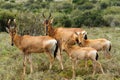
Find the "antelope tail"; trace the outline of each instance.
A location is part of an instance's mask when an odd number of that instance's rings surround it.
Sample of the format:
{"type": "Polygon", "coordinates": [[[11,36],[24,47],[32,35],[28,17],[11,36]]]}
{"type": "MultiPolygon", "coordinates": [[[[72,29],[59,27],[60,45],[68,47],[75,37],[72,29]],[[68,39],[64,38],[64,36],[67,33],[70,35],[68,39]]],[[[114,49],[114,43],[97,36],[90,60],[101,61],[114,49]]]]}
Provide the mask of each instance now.
{"type": "Polygon", "coordinates": [[[96,60],[98,60],[98,56],[99,57],[97,52],[96,55],[96,60]]]}
{"type": "Polygon", "coordinates": [[[110,52],[111,49],[111,45],[110,43],[109,50],[110,52]]]}
{"type": "Polygon", "coordinates": [[[56,47],[54,53],[54,58],[56,58],[58,50],[58,42],[57,40],[56,47]]]}

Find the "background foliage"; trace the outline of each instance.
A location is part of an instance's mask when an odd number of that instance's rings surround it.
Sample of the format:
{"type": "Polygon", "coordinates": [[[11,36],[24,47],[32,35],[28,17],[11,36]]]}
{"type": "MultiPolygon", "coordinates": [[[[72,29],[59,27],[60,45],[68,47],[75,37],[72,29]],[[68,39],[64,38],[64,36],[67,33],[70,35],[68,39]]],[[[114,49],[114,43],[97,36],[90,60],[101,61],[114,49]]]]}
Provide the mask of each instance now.
{"type": "MultiPolygon", "coordinates": [[[[9,18],[11,19],[16,18],[17,23],[18,33],[22,35],[26,34],[35,35],[44,35],[44,28],[43,23],[44,19],[42,16],[43,11],[47,17],[48,16],[50,11],[52,14],[52,18],[54,18],[53,26],[56,27],[81,27],[85,29],[88,33],[88,38],[106,38],[112,42],[112,48],[111,52],[112,58],[108,60],[109,59],[104,59],[104,55],[100,51],[99,54],[99,60],[102,64],[103,68],[105,72],[105,75],[101,74],[102,73],[98,70],[94,77],[92,77],[92,65],[90,61],[88,61],[89,67],[89,69],[84,68],[84,62],[82,61],[78,62],[76,73],[76,80],[120,80],[120,46],[119,41],[120,43],[120,1],[118,0],[64,0],[59,2],[52,0],[0,0],[0,80],[21,80],[22,75],[23,61],[23,56],[22,52],[14,46],[11,46],[11,40],[10,35],[2,31],[6,31],[4,27],[7,27],[7,22],[9,18]],[[103,26],[108,26],[106,27],[103,26]]],[[[63,62],[65,69],[61,72],[59,64],[57,60],[55,60],[52,71],[48,71],[49,65],[48,67],[49,63],[48,57],[44,54],[32,54],[34,72],[30,75],[29,65],[27,65],[27,74],[24,80],[70,80],[72,75],[72,69],[71,62],[67,55],[63,52],[62,54],[63,58],[63,62]]]]}
{"type": "Polygon", "coordinates": [[[19,31],[19,33],[24,34],[31,34],[32,36],[33,32],[35,35],[42,34],[43,34],[43,32],[39,32],[44,28],[42,23],[44,19],[43,19],[42,15],[43,11],[47,17],[48,16],[50,11],[52,14],[53,19],[54,17],[54,21],[53,25],[57,27],[61,26],[66,27],[80,27],[84,26],[89,27],[93,27],[110,26],[114,27],[116,26],[120,26],[120,1],[118,0],[67,0],[63,1],[45,0],[4,0],[0,1],[0,31],[5,31],[6,23],[6,22],[8,19],[9,18],[15,18],[17,19],[18,29],[19,27],[21,31],[19,31]],[[34,32],[37,30],[38,30],[37,33],[34,32]],[[33,28],[36,29],[36,30],[33,30],[33,28]],[[37,29],[41,29],[39,30],[37,29]]]}

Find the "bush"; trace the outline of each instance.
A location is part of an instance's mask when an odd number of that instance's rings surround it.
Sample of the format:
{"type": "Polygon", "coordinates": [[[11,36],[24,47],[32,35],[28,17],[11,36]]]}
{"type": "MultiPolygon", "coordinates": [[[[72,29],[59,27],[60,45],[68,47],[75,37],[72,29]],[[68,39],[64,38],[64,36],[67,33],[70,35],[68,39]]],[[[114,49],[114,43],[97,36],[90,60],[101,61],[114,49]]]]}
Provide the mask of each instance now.
{"type": "Polygon", "coordinates": [[[86,11],[82,13],[82,14],[75,18],[74,19],[74,23],[77,27],[84,26],[82,25],[93,27],[94,26],[98,26],[96,27],[104,25],[104,23],[105,23],[103,18],[100,13],[100,11],[92,10],[90,11],[86,11]]]}
{"type": "Polygon", "coordinates": [[[83,23],[84,25],[82,15],[77,16],[79,17],[74,17],[73,19],[74,23],[73,21],[73,26],[78,27],[82,26],[83,23]]]}
{"type": "Polygon", "coordinates": [[[109,8],[105,9],[103,13],[106,14],[120,14],[120,7],[116,6],[111,6],[113,7],[107,7],[109,8]]]}
{"type": "Polygon", "coordinates": [[[7,11],[0,11],[0,31],[6,31],[5,27],[7,27],[7,23],[8,19],[12,19],[15,18],[15,14],[11,12],[7,11]]]}
{"type": "MultiPolygon", "coordinates": [[[[49,3],[47,2],[42,2],[41,4],[41,8],[44,8],[48,9],[49,7],[49,3]]],[[[38,3],[38,5],[39,5],[39,4],[38,3]]]]}
{"type": "Polygon", "coordinates": [[[90,2],[86,2],[85,4],[81,5],[78,6],[78,9],[81,10],[91,9],[95,6],[90,2]]]}
{"type": "Polygon", "coordinates": [[[71,18],[70,20],[69,16],[66,15],[61,13],[62,14],[59,13],[57,13],[55,14],[54,25],[59,26],[70,27],[72,25],[71,18]]]}
{"type": "Polygon", "coordinates": [[[90,11],[84,13],[83,16],[85,16],[86,20],[85,18],[84,24],[87,26],[98,26],[96,27],[104,25],[104,21],[102,15],[101,16],[100,11],[94,10],[92,11],[88,12],[90,11]]]}
{"type": "Polygon", "coordinates": [[[10,2],[15,3],[15,0],[10,0],[10,2]]]}
{"type": "Polygon", "coordinates": [[[120,1],[118,0],[113,0],[115,1],[111,1],[111,5],[114,6],[120,6],[120,1]]]}
{"type": "Polygon", "coordinates": [[[17,18],[17,25],[19,32],[19,34],[24,35],[24,34],[35,35],[44,35],[44,28],[41,20],[42,18],[39,14],[35,14],[26,12],[22,13],[18,13],[17,18]]]}
{"type": "Polygon", "coordinates": [[[73,8],[72,4],[65,2],[63,3],[58,3],[54,4],[57,6],[54,6],[56,10],[56,11],[66,13],[70,13],[72,10],[72,6],[73,8]]]}
{"type": "Polygon", "coordinates": [[[104,19],[109,25],[110,26],[114,26],[112,27],[119,26],[120,26],[120,15],[107,14],[109,15],[104,15],[104,19]]]}
{"type": "Polygon", "coordinates": [[[87,0],[73,0],[73,3],[76,3],[77,5],[81,5],[85,3],[87,0]]]}
{"type": "Polygon", "coordinates": [[[106,9],[108,6],[108,4],[104,2],[100,3],[100,8],[102,9],[106,9]]]}
{"type": "Polygon", "coordinates": [[[1,8],[6,9],[12,9],[16,7],[17,6],[13,3],[3,3],[1,6],[1,8]]]}
{"type": "Polygon", "coordinates": [[[40,0],[41,1],[37,1],[29,0],[31,1],[27,1],[24,5],[23,3],[23,8],[25,8],[25,10],[35,12],[40,11],[38,10],[45,8],[43,9],[48,9],[49,7],[49,2],[43,2],[40,0]]]}
{"type": "Polygon", "coordinates": [[[8,0],[3,0],[6,1],[10,1],[8,0]]]}
{"type": "Polygon", "coordinates": [[[71,14],[70,18],[72,22],[72,27],[79,27],[81,23],[79,20],[80,20],[82,16],[81,16],[83,12],[77,9],[76,9],[72,11],[71,14]]]}
{"type": "Polygon", "coordinates": [[[62,25],[65,27],[70,27],[72,25],[71,22],[71,21],[68,16],[64,16],[62,21],[62,25]]]}

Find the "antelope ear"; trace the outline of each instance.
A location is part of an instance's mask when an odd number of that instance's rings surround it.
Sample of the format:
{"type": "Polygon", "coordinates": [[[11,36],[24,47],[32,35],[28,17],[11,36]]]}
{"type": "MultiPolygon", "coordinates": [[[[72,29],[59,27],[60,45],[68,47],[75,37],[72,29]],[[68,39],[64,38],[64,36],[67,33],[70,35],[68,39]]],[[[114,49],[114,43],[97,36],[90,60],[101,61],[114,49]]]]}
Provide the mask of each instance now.
{"type": "Polygon", "coordinates": [[[86,31],[82,31],[82,34],[87,34],[87,32],[86,31]]]}
{"type": "Polygon", "coordinates": [[[84,35],[84,39],[87,40],[87,33],[88,32],[84,31],[81,33],[84,35]]]}
{"type": "Polygon", "coordinates": [[[52,24],[54,19],[52,18],[50,21],[51,25],[52,24]]]}
{"type": "Polygon", "coordinates": [[[81,33],[79,32],[75,32],[76,35],[79,35],[81,33]]]}
{"type": "Polygon", "coordinates": [[[10,32],[8,28],[9,27],[6,27],[6,31],[9,33],[10,32]]]}

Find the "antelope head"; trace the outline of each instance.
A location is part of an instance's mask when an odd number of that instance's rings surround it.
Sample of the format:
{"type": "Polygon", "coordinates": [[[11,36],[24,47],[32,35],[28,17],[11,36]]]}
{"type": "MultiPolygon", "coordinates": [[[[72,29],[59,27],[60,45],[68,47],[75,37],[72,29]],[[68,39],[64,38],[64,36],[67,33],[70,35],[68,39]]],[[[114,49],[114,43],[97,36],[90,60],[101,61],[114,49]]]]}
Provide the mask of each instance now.
{"type": "Polygon", "coordinates": [[[10,34],[11,38],[11,45],[13,46],[14,45],[13,41],[14,37],[15,36],[17,32],[16,27],[16,20],[14,18],[11,22],[11,19],[9,19],[7,25],[9,26],[7,27],[6,28],[7,32],[10,34]]]}
{"type": "Polygon", "coordinates": [[[43,23],[45,28],[45,32],[47,36],[48,34],[48,26],[50,26],[53,22],[53,17],[51,20],[51,13],[50,13],[48,18],[45,17],[44,12],[42,15],[44,18],[44,22],[43,23]]]}
{"type": "Polygon", "coordinates": [[[84,40],[87,40],[87,32],[86,31],[82,31],[82,32],[77,33],[79,32],[75,32],[75,33],[77,36],[76,42],[80,45],[84,44],[84,40]]]}

